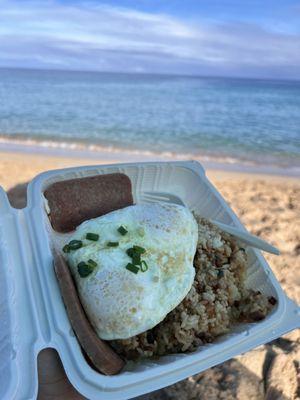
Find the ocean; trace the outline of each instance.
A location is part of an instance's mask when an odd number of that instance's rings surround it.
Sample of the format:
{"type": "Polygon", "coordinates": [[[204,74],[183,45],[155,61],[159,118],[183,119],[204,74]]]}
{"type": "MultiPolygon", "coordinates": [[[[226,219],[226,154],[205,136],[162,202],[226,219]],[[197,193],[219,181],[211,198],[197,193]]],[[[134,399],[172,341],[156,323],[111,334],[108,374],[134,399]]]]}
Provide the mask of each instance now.
{"type": "Polygon", "coordinates": [[[300,82],[289,81],[261,80],[132,74],[0,69],[0,142],[27,142],[44,145],[85,148],[95,151],[99,149],[161,153],[186,155],[186,157],[206,157],[219,160],[249,164],[277,165],[284,168],[300,166],[300,82]]]}

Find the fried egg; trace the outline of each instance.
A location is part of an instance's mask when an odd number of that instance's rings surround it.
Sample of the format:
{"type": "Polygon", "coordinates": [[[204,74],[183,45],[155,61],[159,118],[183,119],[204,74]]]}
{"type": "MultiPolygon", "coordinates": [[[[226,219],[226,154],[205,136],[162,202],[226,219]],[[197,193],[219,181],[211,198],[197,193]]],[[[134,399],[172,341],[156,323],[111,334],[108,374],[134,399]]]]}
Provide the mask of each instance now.
{"type": "Polygon", "coordinates": [[[83,241],[83,246],[66,254],[68,263],[76,283],[81,302],[90,321],[99,337],[106,340],[125,339],[146,331],[154,327],[183,300],[191,288],[195,274],[193,263],[197,243],[198,233],[197,224],[191,212],[185,207],[177,205],[160,203],[132,205],[130,206],[84,222],[76,230],[70,240],[79,240],[83,241]],[[143,272],[139,270],[136,274],[125,267],[133,261],[126,251],[134,246],[139,246],[146,250],[141,256],[148,269],[143,272]],[[97,264],[88,276],[82,277],[78,271],[78,264],[82,262],[88,263],[90,259],[97,264]],[[99,238],[95,241],[86,239],[87,233],[99,234],[99,238]],[[118,230],[122,226],[128,232],[121,234],[118,230]],[[112,241],[115,247],[110,247],[112,241]]]}

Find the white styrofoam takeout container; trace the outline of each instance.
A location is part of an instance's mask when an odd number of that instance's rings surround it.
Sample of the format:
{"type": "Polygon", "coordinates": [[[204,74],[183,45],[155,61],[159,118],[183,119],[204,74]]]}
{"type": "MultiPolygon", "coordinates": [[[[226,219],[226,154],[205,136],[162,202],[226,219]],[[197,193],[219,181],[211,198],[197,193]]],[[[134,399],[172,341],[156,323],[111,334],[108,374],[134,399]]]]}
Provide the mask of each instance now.
{"type": "Polygon", "coordinates": [[[129,176],[132,182],[134,199],[139,204],[141,191],[161,191],[177,194],[189,208],[206,217],[217,219],[225,223],[244,229],[236,216],[207,178],[201,165],[195,161],[178,162],[138,163],[92,166],[50,171],[37,176],[30,184],[28,190],[28,204],[25,209],[19,210],[11,208],[4,191],[0,189],[0,393],[0,399],[5,400],[36,399],[38,388],[37,357],[40,350],[50,347],[57,350],[69,379],[76,389],[88,399],[128,399],[166,386],[211,367],[237,355],[276,338],[287,332],[300,326],[300,308],[285,295],[270,268],[258,250],[248,249],[249,261],[248,285],[278,299],[278,303],[267,318],[257,323],[236,325],[230,334],[221,337],[214,343],[201,348],[193,353],[162,357],[157,361],[146,361],[126,367],[123,372],[115,376],[105,376],[92,369],[85,360],[66,314],[53,268],[52,245],[59,235],[52,230],[46,213],[43,192],[52,182],[114,172],[122,172],[129,176]]]}

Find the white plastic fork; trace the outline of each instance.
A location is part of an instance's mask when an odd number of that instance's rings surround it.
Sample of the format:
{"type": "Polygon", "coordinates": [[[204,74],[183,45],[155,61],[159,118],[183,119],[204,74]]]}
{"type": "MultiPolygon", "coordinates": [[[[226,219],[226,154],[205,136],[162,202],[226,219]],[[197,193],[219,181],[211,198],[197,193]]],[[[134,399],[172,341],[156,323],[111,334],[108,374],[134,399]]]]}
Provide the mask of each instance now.
{"type": "MultiPolygon", "coordinates": [[[[258,249],[263,250],[272,254],[279,255],[280,251],[275,247],[263,240],[258,237],[247,232],[239,229],[230,225],[225,224],[215,220],[209,219],[210,222],[218,227],[222,230],[238,238],[242,241],[250,246],[258,249]]],[[[141,192],[141,200],[144,202],[163,202],[176,204],[185,206],[184,202],[176,195],[171,194],[163,192],[141,192]]]]}

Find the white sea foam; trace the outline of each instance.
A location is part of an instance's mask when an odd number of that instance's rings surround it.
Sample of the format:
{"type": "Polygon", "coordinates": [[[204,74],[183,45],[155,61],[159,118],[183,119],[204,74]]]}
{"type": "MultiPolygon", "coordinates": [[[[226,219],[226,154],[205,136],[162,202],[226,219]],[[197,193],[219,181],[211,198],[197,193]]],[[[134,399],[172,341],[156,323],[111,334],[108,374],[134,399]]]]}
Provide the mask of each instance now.
{"type": "Polygon", "coordinates": [[[0,150],[33,153],[41,153],[49,155],[58,155],[66,157],[80,158],[81,157],[97,160],[128,162],[139,161],[156,161],[182,160],[193,159],[201,162],[206,168],[219,169],[231,171],[262,173],[275,174],[293,176],[300,176],[300,167],[296,166],[281,166],[283,165],[257,163],[247,160],[225,156],[215,156],[203,153],[181,153],[168,151],[158,152],[147,150],[124,148],[108,145],[107,146],[80,142],[63,141],[26,138],[17,137],[13,138],[0,134],[0,150]]]}

